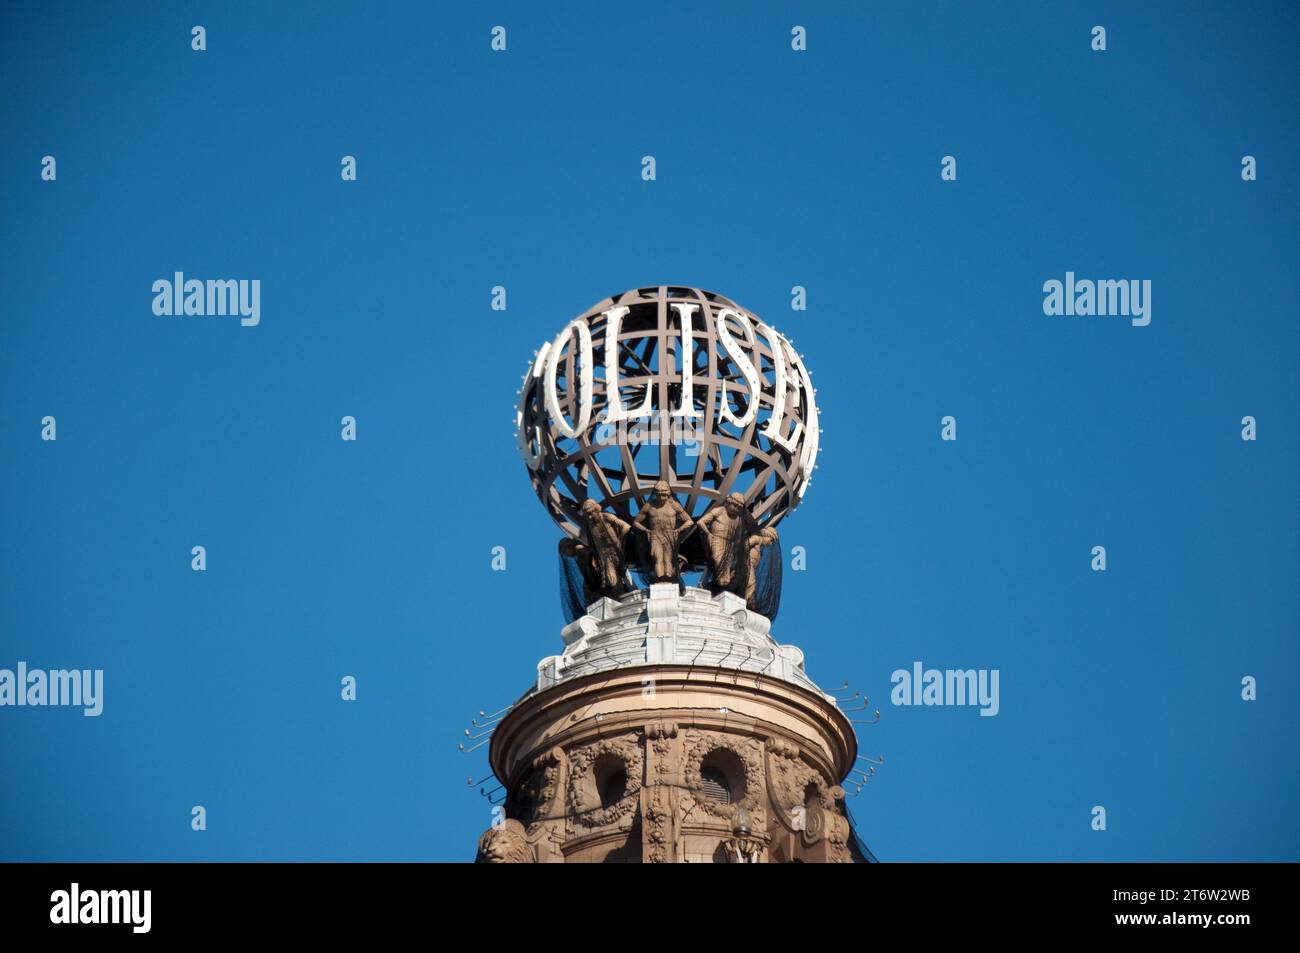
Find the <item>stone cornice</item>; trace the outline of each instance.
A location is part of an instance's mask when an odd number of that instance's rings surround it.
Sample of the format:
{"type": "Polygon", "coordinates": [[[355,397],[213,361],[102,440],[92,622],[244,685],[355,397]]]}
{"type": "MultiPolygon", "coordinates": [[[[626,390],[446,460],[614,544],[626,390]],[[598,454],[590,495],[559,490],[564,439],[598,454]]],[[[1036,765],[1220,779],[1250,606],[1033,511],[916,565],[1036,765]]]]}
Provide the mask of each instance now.
{"type": "Polygon", "coordinates": [[[857,754],[857,742],[849,719],[825,695],[778,679],[748,671],[675,665],[637,665],[578,677],[522,699],[498,725],[489,748],[489,761],[496,775],[512,786],[533,758],[550,748],[643,729],[651,721],[672,721],[683,726],[792,740],[829,776],[841,781],[849,771],[857,754]]]}

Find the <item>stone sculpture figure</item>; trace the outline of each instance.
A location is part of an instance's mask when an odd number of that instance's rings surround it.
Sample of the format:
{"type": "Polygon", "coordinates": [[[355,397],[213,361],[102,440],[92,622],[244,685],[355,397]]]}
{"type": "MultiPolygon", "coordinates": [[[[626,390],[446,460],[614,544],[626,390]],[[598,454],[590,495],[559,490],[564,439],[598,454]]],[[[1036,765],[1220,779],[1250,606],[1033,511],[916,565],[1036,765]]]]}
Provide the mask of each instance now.
{"type": "Polygon", "coordinates": [[[522,823],[515,819],[507,819],[502,823],[489,828],[480,837],[476,859],[477,863],[527,863],[534,862],[533,851],[528,843],[525,829],[522,823]]]}
{"type": "Polygon", "coordinates": [[[562,540],[560,552],[577,558],[583,578],[587,604],[602,596],[617,596],[627,592],[624,544],[631,527],[616,515],[603,512],[596,501],[588,499],[582,505],[583,516],[579,540],[562,540]]]}
{"type": "Polygon", "coordinates": [[[756,523],[745,507],[743,495],[737,492],[729,495],[722,505],[715,505],[700,518],[699,527],[706,535],[714,587],[719,591],[729,591],[742,595],[746,590],[751,559],[750,538],[760,535],[756,523]]]}
{"type": "Polygon", "coordinates": [[[670,581],[679,578],[678,553],[680,542],[694,527],[695,523],[672,495],[669,484],[663,479],[655,484],[652,499],[639,511],[633,526],[648,537],[652,573],[654,582],[670,581]]]}
{"type": "Polygon", "coordinates": [[[744,597],[747,605],[753,609],[757,585],[757,569],[762,557],[762,550],[778,540],[777,530],[768,526],[748,538],[748,566],[744,592],[744,597]]]}

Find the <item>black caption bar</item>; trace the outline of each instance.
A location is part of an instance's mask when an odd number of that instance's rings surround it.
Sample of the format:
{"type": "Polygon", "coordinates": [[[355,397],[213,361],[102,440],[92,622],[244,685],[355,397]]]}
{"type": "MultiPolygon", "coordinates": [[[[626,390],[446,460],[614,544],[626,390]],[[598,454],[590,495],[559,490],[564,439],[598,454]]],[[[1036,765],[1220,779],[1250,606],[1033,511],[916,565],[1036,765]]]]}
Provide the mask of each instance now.
{"type": "Polygon", "coordinates": [[[912,922],[928,936],[1063,936],[1132,933],[1177,944],[1190,939],[1230,940],[1255,930],[1284,927],[1289,918],[1282,910],[1296,871],[1291,864],[981,864],[959,865],[891,864],[767,870],[743,875],[720,871],[598,871],[576,865],[547,872],[534,865],[345,864],[9,864],[1,865],[0,917],[6,937],[33,935],[95,941],[110,936],[136,942],[287,936],[331,939],[372,937],[407,928],[446,930],[470,921],[486,928],[540,926],[581,898],[584,921],[640,917],[638,901],[654,897],[659,915],[707,888],[710,908],[729,918],[771,914],[763,895],[792,904],[790,912],[811,927],[814,910],[818,931],[835,922],[912,922]]]}

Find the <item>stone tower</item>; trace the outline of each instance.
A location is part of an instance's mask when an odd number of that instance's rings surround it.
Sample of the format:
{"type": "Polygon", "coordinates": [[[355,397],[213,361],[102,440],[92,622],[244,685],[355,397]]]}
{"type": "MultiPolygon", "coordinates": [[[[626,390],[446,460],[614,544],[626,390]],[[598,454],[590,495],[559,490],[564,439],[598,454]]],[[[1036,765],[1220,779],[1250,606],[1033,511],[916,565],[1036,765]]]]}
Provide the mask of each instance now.
{"type": "Polygon", "coordinates": [[[489,764],[507,792],[493,825],[480,839],[478,858],[487,862],[850,862],[871,859],[850,828],[841,785],[858,759],[852,720],[806,675],[801,649],[776,642],[770,630],[779,608],[783,564],[777,526],[801,504],[820,450],[816,394],[802,356],[776,329],[728,298],[697,288],[663,285],[636,288],[596,303],[533,354],[520,389],[516,440],[534,491],[564,536],[559,542],[563,651],[538,662],[536,682],[491,728],[489,764]]]}
{"type": "Polygon", "coordinates": [[[772,639],[768,621],[732,593],[657,584],[618,599],[604,598],[563,630],[564,652],[539,662],[536,683],[511,709],[491,737],[490,764],[507,789],[506,820],[483,834],[478,854],[481,861],[566,862],[847,862],[867,860],[850,831],[839,783],[851,769],[858,750],[849,718],[805,675],[802,651],[772,639]]]}

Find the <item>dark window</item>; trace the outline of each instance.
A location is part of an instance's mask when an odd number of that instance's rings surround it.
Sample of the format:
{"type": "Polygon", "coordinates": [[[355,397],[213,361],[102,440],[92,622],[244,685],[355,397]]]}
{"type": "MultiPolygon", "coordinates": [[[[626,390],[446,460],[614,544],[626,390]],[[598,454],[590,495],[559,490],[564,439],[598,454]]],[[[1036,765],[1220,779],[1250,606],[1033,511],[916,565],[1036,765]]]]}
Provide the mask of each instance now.
{"type": "Polygon", "coordinates": [[[596,764],[596,780],[601,806],[607,808],[617,803],[625,796],[628,785],[628,777],[626,769],[621,760],[611,757],[604,757],[596,764]]]}
{"type": "Polygon", "coordinates": [[[715,803],[732,804],[743,802],[746,796],[746,773],[744,765],[739,756],[729,749],[720,748],[712,750],[702,759],[699,771],[702,797],[715,803]]]}
{"type": "Polygon", "coordinates": [[[730,804],[732,799],[731,787],[726,775],[718,768],[710,766],[704,766],[701,770],[702,791],[706,798],[717,803],[730,804]]]}

